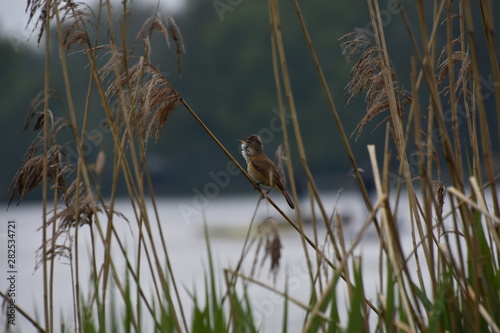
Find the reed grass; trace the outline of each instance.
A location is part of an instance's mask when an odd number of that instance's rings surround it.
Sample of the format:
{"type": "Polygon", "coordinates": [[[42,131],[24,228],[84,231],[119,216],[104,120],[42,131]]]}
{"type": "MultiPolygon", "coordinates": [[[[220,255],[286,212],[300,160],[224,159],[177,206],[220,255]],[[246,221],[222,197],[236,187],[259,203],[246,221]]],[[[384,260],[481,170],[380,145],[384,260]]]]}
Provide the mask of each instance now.
{"type": "Polygon", "coordinates": [[[355,130],[355,136],[363,135],[367,124],[377,120],[386,134],[384,146],[367,146],[376,188],[374,201],[368,194],[345,127],[329,88],[298,0],[292,2],[330,111],[341,137],[366,206],[366,219],[351,242],[345,242],[340,214],[328,212],[310,170],[294,98],[277,0],[268,0],[273,65],[284,136],[285,158],[296,210],[292,218],[263,193],[263,197],[299,235],[307,268],[309,298],[302,301],[290,294],[288,285],[267,285],[254,274],[260,255],[262,264],[269,257],[271,273],[277,274],[282,253],[279,230],[271,220],[259,225],[260,234],[253,238],[250,227],[237,266],[217,271],[205,223],[208,265],[203,293],[191,290],[192,305],[182,304],[175,271],[161,225],[154,190],[145,159],[150,138],[157,140],[172,111],[184,108],[257,190],[257,185],[230,152],[163,75],[149,61],[154,49],[151,39],[154,32],[162,35],[166,44],[175,49],[179,73],[184,46],[182,36],[172,17],[156,13],[143,24],[134,41],[128,41],[128,1],[121,2],[121,22],[116,27],[110,1],[102,1],[95,12],[84,4],[70,1],[28,0],[27,9],[39,30],[39,41],[44,37],[46,62],[44,90],[33,100],[26,127],[35,119],[34,130],[38,132],[11,184],[10,202],[21,203],[26,193],[41,185],[43,206],[42,240],[36,265],[42,268],[43,318],[33,318],[17,304],[18,310],[38,331],[113,332],[141,332],[150,324],[155,332],[258,332],[251,303],[250,287],[262,288],[284,298],[282,331],[325,332],[395,331],[414,332],[500,332],[500,216],[494,160],[495,133],[500,133],[500,72],[494,36],[492,0],[479,1],[480,17],[472,16],[471,1],[441,0],[430,4],[417,0],[407,10],[397,1],[412,49],[410,90],[404,90],[390,55],[379,0],[366,0],[373,32],[347,32],[340,40],[346,57],[356,60],[346,92],[351,97],[365,96],[367,110],[355,130]],[[54,303],[54,258],[66,257],[71,266],[73,321],[57,323],[53,317],[59,306],[54,303]],[[378,290],[376,299],[367,299],[362,260],[355,252],[370,226],[374,226],[378,235],[380,272],[374,282],[378,290]],[[110,158],[101,151],[93,162],[84,153],[89,114],[98,113],[108,122],[114,151],[110,158]],[[89,70],[87,100],[83,110],[73,102],[74,92],[67,58],[70,52],[79,52],[87,57],[89,70]],[[319,207],[320,217],[314,216],[312,238],[304,229],[303,209],[297,195],[293,173],[304,173],[309,184],[311,208],[319,207]],[[49,60],[58,55],[66,90],[58,94],[51,89],[49,77],[55,72],[49,60]],[[133,216],[125,216],[115,208],[119,181],[125,184],[133,216]],[[481,77],[492,74],[495,108],[486,111],[481,77]],[[60,143],[60,131],[70,131],[79,156],[75,164],[67,159],[67,145],[60,143]],[[100,182],[105,161],[112,164],[110,199],[104,199],[100,182]],[[411,233],[411,251],[404,247],[397,223],[399,215],[405,214],[411,233]],[[136,257],[130,255],[118,230],[126,228],[134,229],[136,257]],[[288,322],[291,302],[303,310],[303,327],[290,327],[288,322]],[[483,34],[490,63],[479,66],[478,35],[483,34]],[[90,290],[83,296],[81,266],[90,261],[90,290]],[[84,234],[91,236],[91,253],[88,257],[77,250],[84,234]],[[61,100],[69,107],[66,116],[51,113],[51,104],[61,100]],[[249,274],[240,269],[255,245],[253,268],[249,274]],[[91,111],[90,102],[96,92],[103,109],[91,111]],[[108,30],[108,39],[103,44],[92,31],[108,30]],[[285,112],[291,113],[292,133],[285,125],[285,112]],[[97,247],[104,249],[104,258],[95,257],[97,247]],[[339,290],[347,290],[347,299],[339,299],[339,290]],[[417,20],[411,21],[406,13],[415,11],[417,20]],[[49,34],[51,21],[55,24],[56,35],[49,34]],[[346,306],[347,318],[341,317],[339,309],[346,306]],[[58,46],[58,54],[52,54],[52,44],[58,46]],[[295,159],[299,161],[299,170],[293,169],[295,159]],[[493,113],[498,122],[490,122],[493,113]],[[149,277],[140,271],[146,267],[149,277]],[[109,289],[118,291],[109,296],[109,289]]]}

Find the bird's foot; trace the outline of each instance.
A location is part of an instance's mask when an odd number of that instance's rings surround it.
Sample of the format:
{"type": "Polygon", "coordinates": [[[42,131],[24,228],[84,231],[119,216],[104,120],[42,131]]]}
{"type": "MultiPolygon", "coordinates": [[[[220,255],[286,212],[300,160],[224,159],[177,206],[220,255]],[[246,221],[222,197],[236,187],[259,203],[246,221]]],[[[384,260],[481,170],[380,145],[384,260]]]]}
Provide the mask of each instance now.
{"type": "Polygon", "coordinates": [[[256,189],[260,192],[261,196],[260,194],[260,200],[264,199],[267,195],[270,192],[268,191],[266,192],[262,185],[262,184],[259,183],[258,185],[258,189],[256,189]]]}

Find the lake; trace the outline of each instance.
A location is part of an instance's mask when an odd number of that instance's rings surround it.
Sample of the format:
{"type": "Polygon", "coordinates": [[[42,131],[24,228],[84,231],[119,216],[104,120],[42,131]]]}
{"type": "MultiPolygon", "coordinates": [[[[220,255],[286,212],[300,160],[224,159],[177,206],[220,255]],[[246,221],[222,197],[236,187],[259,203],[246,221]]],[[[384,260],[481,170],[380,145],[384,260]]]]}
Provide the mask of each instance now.
{"type": "MultiPolygon", "coordinates": [[[[189,326],[193,302],[188,292],[196,291],[200,304],[204,303],[204,278],[208,268],[208,262],[203,224],[204,215],[207,222],[218,280],[219,294],[223,293],[224,282],[223,269],[227,268],[234,269],[240,257],[246,234],[257,204],[258,195],[248,196],[219,196],[202,202],[195,197],[157,199],[159,218],[183,305],[189,326]]],[[[7,211],[3,209],[0,234],[2,254],[7,245],[6,222],[12,220],[16,225],[16,303],[34,317],[42,318],[42,269],[35,270],[35,254],[42,241],[42,232],[37,230],[41,224],[42,207],[40,203],[26,202],[17,207],[12,207],[7,211]]],[[[282,245],[281,262],[275,284],[269,270],[269,260],[261,266],[262,251],[259,256],[254,278],[281,291],[285,291],[285,279],[288,279],[288,291],[290,295],[306,304],[310,294],[310,286],[303,245],[298,233],[265,201],[261,201],[253,223],[254,227],[267,218],[272,216],[278,221],[282,245]]],[[[360,196],[356,193],[343,192],[340,196],[333,194],[324,194],[323,199],[328,215],[338,211],[344,221],[344,232],[347,248],[368,215],[360,196]]],[[[276,332],[281,330],[283,310],[283,297],[250,282],[247,289],[252,301],[254,317],[262,332],[276,332]]],[[[379,242],[375,230],[371,226],[353,253],[362,257],[366,297],[376,304],[379,272],[379,242]]],[[[71,326],[73,322],[71,269],[67,259],[56,260],[54,303],[57,324],[63,319],[71,326]]],[[[130,225],[119,217],[115,217],[115,227],[127,249],[129,259],[134,263],[138,232],[130,202],[126,200],[120,200],[115,208],[130,219],[130,225]]],[[[88,295],[88,283],[90,275],[90,247],[89,227],[80,228],[80,276],[83,294],[88,295]]],[[[299,332],[304,322],[305,310],[289,302],[288,332],[299,332]]],[[[249,275],[253,265],[256,249],[255,241],[244,260],[240,272],[249,275]]],[[[29,332],[35,329],[17,312],[14,332],[29,332]]],[[[117,272],[125,272],[123,256],[113,239],[113,259],[117,266],[117,272]]],[[[402,217],[400,232],[405,248],[411,250],[411,241],[406,220],[402,217]]],[[[345,288],[338,288],[338,306],[342,316],[346,315],[347,294],[345,288]]],[[[286,207],[285,212],[295,220],[295,212],[290,210],[278,192],[270,193],[280,207],[286,207]]],[[[323,248],[326,238],[326,229],[322,226],[317,228],[319,248],[323,248]]],[[[141,272],[141,281],[150,274],[145,260],[141,272]]],[[[304,216],[312,216],[307,202],[301,202],[304,216]]],[[[0,261],[3,274],[7,276],[7,261],[4,255],[0,261]]],[[[313,227],[309,224],[303,229],[310,238],[314,239],[313,227]]],[[[98,261],[102,261],[104,250],[99,246],[95,248],[98,261]]],[[[0,285],[2,292],[8,288],[8,280],[2,277],[0,285]]],[[[110,287],[109,295],[120,298],[116,287],[110,287]]],[[[333,260],[331,245],[327,245],[323,251],[333,260]]],[[[312,262],[316,260],[312,248],[308,246],[307,250],[312,262]]],[[[148,210],[150,218],[154,221],[153,207],[149,203],[148,210]]],[[[145,285],[146,295],[150,295],[152,290],[145,285]]],[[[332,275],[332,270],[326,270],[323,274],[332,275]]],[[[3,328],[4,315],[0,319],[3,328]]],[[[250,235],[255,236],[255,229],[250,235]]]]}

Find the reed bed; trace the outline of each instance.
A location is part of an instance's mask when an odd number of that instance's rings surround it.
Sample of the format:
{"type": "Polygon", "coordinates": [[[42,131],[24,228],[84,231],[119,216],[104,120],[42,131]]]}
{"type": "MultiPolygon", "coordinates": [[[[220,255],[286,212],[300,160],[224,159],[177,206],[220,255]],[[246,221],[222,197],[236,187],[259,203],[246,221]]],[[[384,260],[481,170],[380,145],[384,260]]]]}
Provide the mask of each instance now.
{"type": "Polygon", "coordinates": [[[10,201],[20,203],[27,192],[42,186],[43,213],[42,240],[36,263],[43,272],[43,317],[38,319],[18,309],[41,332],[69,331],[70,325],[77,332],[141,332],[147,322],[156,332],[257,332],[247,287],[255,285],[284,297],[282,331],[316,332],[402,331],[407,332],[500,332],[500,214],[494,160],[500,126],[500,74],[494,36],[492,1],[478,1],[479,18],[472,15],[471,2],[443,0],[430,4],[420,0],[411,3],[412,9],[405,9],[399,0],[396,5],[407,29],[409,43],[413,49],[410,90],[404,89],[389,53],[379,0],[366,0],[373,31],[346,32],[340,41],[347,58],[355,61],[345,94],[365,96],[366,112],[353,135],[362,135],[366,125],[376,120],[387,135],[384,146],[366,147],[376,188],[376,197],[369,195],[352,149],[353,142],[346,131],[319,61],[298,1],[293,1],[301,28],[333,119],[339,131],[367,209],[366,219],[351,243],[344,241],[341,217],[327,210],[310,170],[291,83],[277,0],[269,0],[270,35],[277,94],[282,118],[286,163],[293,200],[299,204],[293,172],[303,173],[308,181],[311,206],[319,207],[312,237],[304,231],[303,207],[298,204],[294,216],[287,215],[268,196],[264,197],[300,236],[307,267],[310,296],[305,303],[289,294],[286,285],[268,285],[240,267],[255,244],[254,269],[259,255],[269,259],[272,273],[280,269],[281,246],[279,231],[272,220],[259,226],[259,236],[253,236],[252,219],[238,266],[216,271],[206,226],[208,266],[202,297],[191,290],[193,304],[183,304],[170,252],[166,243],[150,176],[145,160],[150,137],[157,140],[172,111],[187,112],[257,189],[257,186],[230,152],[162,74],[149,61],[153,51],[152,34],[161,34],[180,62],[184,47],[181,33],[171,17],[155,13],[136,34],[134,42],[127,41],[129,2],[122,1],[120,24],[115,25],[110,1],[101,1],[97,11],[74,1],[28,0],[27,9],[46,45],[46,80],[43,92],[34,100],[28,121],[38,133],[12,183],[10,201]],[[354,255],[368,228],[374,226],[378,235],[380,271],[376,299],[367,299],[361,258],[354,255]],[[62,256],[70,260],[74,322],[55,322],[54,313],[60,309],[54,302],[54,258],[62,256]],[[100,153],[95,161],[90,161],[84,152],[89,114],[97,112],[106,119],[114,146],[113,157],[100,153]],[[88,59],[88,99],[98,97],[103,109],[76,106],[67,56],[78,51],[88,59]],[[66,91],[57,94],[50,87],[50,57],[58,57],[66,91]],[[125,216],[115,208],[118,182],[125,183],[134,216],[125,216]],[[403,212],[410,223],[412,250],[405,252],[396,220],[403,212]],[[67,160],[67,145],[58,141],[60,131],[70,131],[79,157],[75,164],[67,160]],[[486,110],[481,77],[492,75],[495,108],[486,110]],[[288,303],[293,303],[303,309],[303,327],[288,327],[288,303]],[[110,198],[104,199],[100,182],[104,163],[112,163],[110,198]],[[84,233],[90,234],[92,248],[104,248],[103,258],[77,251],[84,233]],[[129,254],[117,229],[134,228],[136,255],[129,254]],[[90,263],[92,268],[90,293],[84,296],[81,287],[89,279],[79,273],[81,266],[90,263]],[[62,98],[69,112],[66,116],[51,113],[51,104],[62,98]],[[479,63],[477,40],[485,41],[490,63],[479,63]],[[108,39],[103,43],[96,38],[99,29],[107,30],[108,39]],[[340,287],[348,289],[347,301],[338,298],[340,287]],[[347,319],[339,315],[339,307],[347,307],[347,319]],[[285,112],[292,121],[291,130],[285,126],[285,112]],[[144,280],[152,285],[151,294],[144,290],[144,280]],[[405,13],[410,10],[416,13],[412,22],[405,13]],[[120,291],[109,300],[109,288],[120,291]],[[51,54],[51,45],[58,45],[58,54],[51,54]],[[300,170],[292,169],[296,158],[300,163],[300,170]],[[57,35],[48,33],[53,22],[57,35]],[[224,276],[221,288],[217,277],[224,276]],[[112,256],[112,248],[122,255],[112,256]]]}

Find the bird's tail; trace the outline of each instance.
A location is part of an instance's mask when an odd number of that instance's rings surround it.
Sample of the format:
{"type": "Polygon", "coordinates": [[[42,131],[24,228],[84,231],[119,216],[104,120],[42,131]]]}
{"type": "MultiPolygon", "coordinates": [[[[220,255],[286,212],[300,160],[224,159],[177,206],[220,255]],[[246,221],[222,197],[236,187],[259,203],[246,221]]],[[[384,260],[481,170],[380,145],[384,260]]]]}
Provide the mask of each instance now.
{"type": "Polygon", "coordinates": [[[286,188],[285,188],[278,186],[277,185],[278,190],[282,193],[290,207],[293,209],[295,209],[295,208],[294,204],[292,200],[288,194],[286,188]]]}

